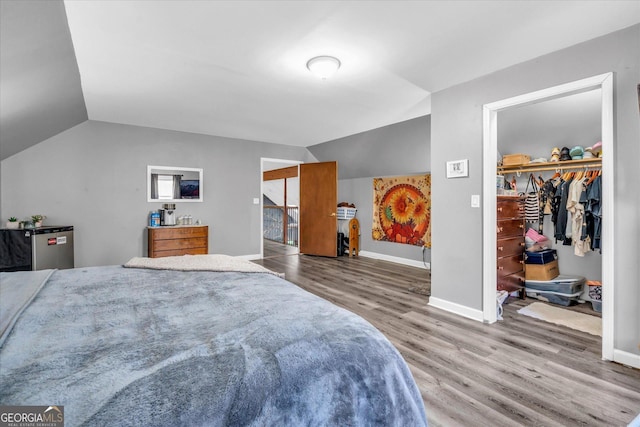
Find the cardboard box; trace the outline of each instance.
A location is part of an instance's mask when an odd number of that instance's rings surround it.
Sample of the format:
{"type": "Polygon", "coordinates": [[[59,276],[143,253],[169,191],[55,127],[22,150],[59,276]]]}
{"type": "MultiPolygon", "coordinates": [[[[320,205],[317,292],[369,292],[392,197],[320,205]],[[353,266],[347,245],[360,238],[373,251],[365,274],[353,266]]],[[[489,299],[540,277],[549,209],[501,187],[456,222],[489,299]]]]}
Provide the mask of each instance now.
{"type": "Polygon", "coordinates": [[[525,280],[547,281],[555,279],[559,275],[558,260],[552,260],[554,261],[544,264],[525,264],[525,280]]]}
{"type": "Polygon", "coordinates": [[[510,154],[502,156],[502,166],[518,166],[523,165],[529,163],[531,159],[529,155],[523,154],[510,154]]]}

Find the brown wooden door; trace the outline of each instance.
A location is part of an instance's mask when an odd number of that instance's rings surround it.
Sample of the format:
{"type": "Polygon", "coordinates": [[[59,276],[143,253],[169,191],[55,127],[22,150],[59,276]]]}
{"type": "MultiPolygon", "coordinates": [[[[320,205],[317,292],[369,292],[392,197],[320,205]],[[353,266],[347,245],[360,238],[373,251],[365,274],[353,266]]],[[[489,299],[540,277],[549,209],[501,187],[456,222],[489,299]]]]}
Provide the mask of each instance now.
{"type": "Polygon", "coordinates": [[[336,215],[337,201],[337,162],[328,162],[300,164],[300,208],[299,219],[300,235],[299,250],[302,254],[337,257],[337,219],[336,215]]]}

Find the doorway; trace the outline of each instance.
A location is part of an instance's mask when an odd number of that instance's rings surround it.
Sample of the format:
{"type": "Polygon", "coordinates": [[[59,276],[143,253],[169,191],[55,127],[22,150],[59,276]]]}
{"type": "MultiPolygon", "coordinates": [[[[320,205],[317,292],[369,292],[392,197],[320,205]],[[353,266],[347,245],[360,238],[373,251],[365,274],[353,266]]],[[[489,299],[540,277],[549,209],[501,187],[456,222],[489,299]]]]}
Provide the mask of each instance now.
{"type": "Polygon", "coordinates": [[[260,213],[261,258],[285,254],[292,255],[299,253],[298,247],[299,235],[297,211],[298,211],[300,198],[299,183],[297,176],[297,167],[303,162],[291,160],[266,158],[261,158],[261,188],[260,213]],[[265,180],[265,172],[283,169],[296,168],[296,177],[282,177],[276,180],[265,180]],[[267,216],[273,220],[268,223],[273,223],[273,227],[265,225],[267,216]],[[265,210],[268,210],[269,214],[265,217],[265,210]]]}
{"type": "Polygon", "coordinates": [[[483,320],[488,323],[494,323],[497,317],[496,302],[497,259],[496,254],[496,202],[497,198],[496,179],[496,160],[498,156],[497,125],[499,112],[511,108],[515,108],[565,96],[597,89],[601,90],[601,124],[602,148],[607,154],[603,156],[602,167],[602,215],[604,219],[602,226],[602,247],[606,249],[602,255],[602,358],[608,360],[614,360],[614,306],[615,284],[613,267],[614,263],[613,226],[614,211],[613,198],[613,161],[614,155],[613,132],[613,76],[611,72],[597,76],[484,105],[483,110],[483,192],[485,196],[483,206],[483,320]]]}

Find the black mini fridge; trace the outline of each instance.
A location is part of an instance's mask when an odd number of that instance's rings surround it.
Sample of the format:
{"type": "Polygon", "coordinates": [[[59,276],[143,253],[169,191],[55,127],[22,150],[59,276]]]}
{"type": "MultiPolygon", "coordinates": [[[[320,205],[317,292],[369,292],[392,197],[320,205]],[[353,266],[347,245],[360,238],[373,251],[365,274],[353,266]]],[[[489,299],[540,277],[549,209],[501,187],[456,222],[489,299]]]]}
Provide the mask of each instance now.
{"type": "Polygon", "coordinates": [[[63,269],[74,268],[74,253],[73,226],[45,226],[32,229],[0,229],[0,271],[8,272],[13,271],[23,271],[53,269],[63,269]]]}

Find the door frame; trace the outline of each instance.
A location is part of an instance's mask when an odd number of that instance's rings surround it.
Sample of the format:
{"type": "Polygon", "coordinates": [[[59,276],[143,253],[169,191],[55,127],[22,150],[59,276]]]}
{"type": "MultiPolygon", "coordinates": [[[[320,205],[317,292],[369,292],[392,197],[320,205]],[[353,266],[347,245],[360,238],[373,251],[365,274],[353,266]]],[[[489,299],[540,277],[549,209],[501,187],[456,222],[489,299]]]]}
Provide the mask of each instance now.
{"type": "Polygon", "coordinates": [[[606,360],[614,360],[614,339],[615,335],[614,312],[615,291],[614,268],[615,253],[614,236],[614,175],[613,80],[613,73],[610,72],[592,77],[483,105],[483,192],[484,196],[483,213],[483,317],[484,323],[493,323],[497,321],[496,303],[497,259],[495,250],[496,244],[496,211],[497,193],[495,184],[497,149],[497,128],[498,112],[511,107],[520,106],[591,90],[600,89],[602,98],[601,111],[602,147],[604,154],[602,162],[602,210],[604,219],[602,223],[602,330],[602,358],[606,360]]]}
{"type": "MultiPolygon", "coordinates": [[[[265,162],[276,163],[280,163],[285,167],[284,165],[295,166],[304,163],[304,161],[295,160],[287,159],[281,159],[261,157],[260,160],[260,200],[259,204],[260,210],[260,259],[264,258],[264,229],[263,216],[264,212],[263,205],[263,197],[264,193],[263,182],[263,175],[265,171],[265,162]]],[[[299,240],[299,227],[298,229],[298,242],[299,240]]]]}

